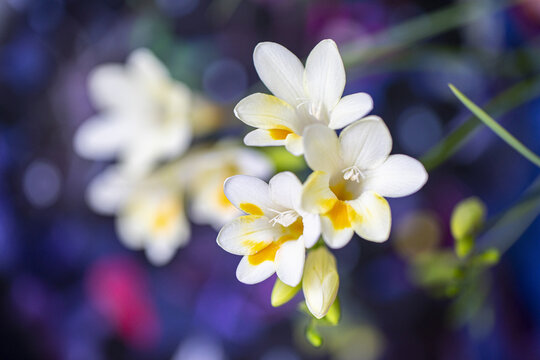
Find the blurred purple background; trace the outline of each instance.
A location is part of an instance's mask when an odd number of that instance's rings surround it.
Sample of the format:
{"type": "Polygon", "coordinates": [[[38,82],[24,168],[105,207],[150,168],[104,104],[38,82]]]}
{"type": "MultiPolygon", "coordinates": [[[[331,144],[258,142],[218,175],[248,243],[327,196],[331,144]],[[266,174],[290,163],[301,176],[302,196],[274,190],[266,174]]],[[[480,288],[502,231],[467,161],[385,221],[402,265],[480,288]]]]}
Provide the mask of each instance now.
{"type": "MultiPolygon", "coordinates": [[[[275,309],[269,305],[273,279],[252,287],[238,282],[234,276],[237,260],[215,244],[216,232],[209,227],[193,226],[192,242],[162,269],[151,266],[142,253],[125,249],[117,239],[112,218],[95,215],[83,201],[87,184],[106,164],[85,161],[73,153],[72,138],[77,127],[95,112],[88,99],[85,79],[92,68],[104,62],[123,62],[132,49],[143,46],[153,50],[175,77],[227,108],[231,122],[214,136],[245,134],[246,128],[233,119],[232,106],[255,86],[261,88],[250,57],[258,41],[278,41],[303,59],[320,39],[333,38],[340,46],[369,40],[372,35],[404,21],[460,2],[437,0],[311,1],[297,0],[90,0],[0,0],[0,269],[0,359],[301,359],[305,358],[364,359],[539,359],[540,353],[540,220],[536,220],[494,269],[489,299],[494,311],[493,328],[484,336],[474,336],[467,327],[452,328],[448,323],[447,300],[433,298],[407,278],[405,261],[393,250],[393,237],[383,245],[355,239],[347,248],[336,251],[342,280],[341,293],[344,313],[356,329],[352,340],[364,346],[356,352],[339,352],[352,342],[314,351],[301,339],[301,316],[294,303],[275,309]]],[[[394,138],[394,151],[419,157],[469,115],[446,87],[450,81],[480,105],[517,82],[540,75],[540,7],[537,0],[527,0],[520,5],[484,15],[480,20],[378,59],[349,67],[346,94],[364,90],[374,96],[374,113],[384,118],[394,138]]],[[[540,172],[487,129],[482,129],[462,150],[434,172],[424,190],[408,198],[391,200],[394,236],[403,218],[417,210],[431,211],[439,223],[444,245],[451,245],[448,220],[455,203],[475,194],[486,203],[489,215],[496,215],[510,207],[540,172]]],[[[540,98],[518,107],[498,120],[534,152],[540,153],[540,98]]],[[[488,8],[498,2],[483,0],[477,2],[488,8]]],[[[345,330],[334,328],[336,334],[345,334],[345,330]]]]}

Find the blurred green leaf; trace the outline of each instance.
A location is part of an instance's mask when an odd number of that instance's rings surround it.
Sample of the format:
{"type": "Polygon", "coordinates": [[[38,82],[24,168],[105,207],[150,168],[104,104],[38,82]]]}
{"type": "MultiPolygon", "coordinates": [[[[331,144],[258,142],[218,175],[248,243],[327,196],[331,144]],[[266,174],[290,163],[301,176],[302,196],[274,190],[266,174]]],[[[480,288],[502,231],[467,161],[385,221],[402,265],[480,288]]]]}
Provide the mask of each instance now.
{"type": "MultiPolygon", "coordinates": [[[[427,171],[431,171],[440,165],[459,150],[466,142],[470,140],[479,128],[482,123],[474,115],[467,119],[467,120],[434,146],[420,159],[427,171]]],[[[486,105],[486,110],[498,117],[503,115],[514,108],[540,96],[540,77],[535,79],[524,81],[517,84],[499,94],[486,105]]]]}
{"type": "Polygon", "coordinates": [[[283,147],[267,147],[263,148],[263,152],[268,156],[273,163],[275,167],[277,172],[286,171],[290,171],[295,172],[304,170],[307,166],[303,156],[295,156],[290,153],[283,147]]]}
{"type": "Polygon", "coordinates": [[[508,132],[501,126],[482,109],[475,104],[462,93],[457,88],[451,84],[448,85],[452,91],[465,106],[472,112],[487,126],[509,145],[534,164],[540,167],[540,158],[526,147],[518,140],[508,132]]]}
{"type": "Polygon", "coordinates": [[[504,253],[512,244],[520,238],[520,237],[540,213],[540,176],[538,176],[533,183],[525,192],[518,203],[498,217],[488,229],[484,232],[482,236],[478,241],[478,251],[484,251],[492,248],[498,250],[500,254],[504,253]]]}
{"type": "Polygon", "coordinates": [[[322,345],[323,341],[321,334],[317,331],[316,327],[311,323],[310,323],[306,329],[305,335],[307,340],[311,345],[315,347],[319,347],[322,345]]]}
{"type": "Polygon", "coordinates": [[[451,296],[458,292],[457,285],[462,276],[460,268],[460,260],[450,251],[439,251],[441,252],[426,253],[422,254],[415,258],[412,264],[411,273],[412,280],[416,283],[432,291],[437,295],[451,296]]]}
{"type": "Polygon", "coordinates": [[[271,296],[271,303],[273,307],[278,307],[290,301],[298,292],[301,288],[301,282],[295,287],[291,287],[284,283],[277,277],[275,282],[271,296]]]}
{"type": "Polygon", "coordinates": [[[434,12],[416,17],[412,19],[391,27],[367,39],[364,37],[360,40],[343,46],[341,51],[345,66],[349,67],[378,59],[400,50],[409,48],[414,44],[488,16],[518,2],[517,0],[505,0],[493,2],[488,7],[473,1],[463,1],[434,12]]]}

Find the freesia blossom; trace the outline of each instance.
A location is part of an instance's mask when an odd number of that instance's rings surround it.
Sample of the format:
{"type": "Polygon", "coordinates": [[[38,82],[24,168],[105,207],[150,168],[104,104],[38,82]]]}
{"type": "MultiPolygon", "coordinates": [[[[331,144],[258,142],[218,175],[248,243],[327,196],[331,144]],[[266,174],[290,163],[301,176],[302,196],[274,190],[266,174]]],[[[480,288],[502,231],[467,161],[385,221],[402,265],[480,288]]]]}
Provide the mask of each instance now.
{"type": "Polygon", "coordinates": [[[326,315],[336,298],[339,286],[339,276],[337,270],[335,257],[323,246],[309,252],[306,262],[302,284],[303,291],[307,306],[309,310],[316,318],[320,319],[326,315]]]}
{"type": "Polygon", "coordinates": [[[384,197],[400,197],[409,195],[419,190],[427,180],[427,173],[419,161],[404,155],[389,155],[392,147],[392,138],[384,122],[379,117],[369,116],[350,125],[341,132],[339,139],[334,131],[324,125],[313,125],[306,129],[304,135],[305,157],[308,164],[314,171],[309,177],[304,186],[301,206],[307,211],[320,214],[322,235],[326,243],[333,248],[340,248],[347,244],[355,231],[363,239],[382,243],[388,239],[391,225],[391,216],[390,207],[384,197]]]}
{"type": "Polygon", "coordinates": [[[178,187],[161,179],[150,179],[137,186],[119,213],[116,220],[116,227],[120,238],[129,249],[144,249],[148,260],[155,265],[164,265],[172,259],[178,248],[186,244],[190,236],[190,227],[185,215],[183,193],[178,187]]]}
{"type": "Polygon", "coordinates": [[[259,152],[239,146],[237,143],[225,140],[209,148],[195,149],[192,154],[188,154],[179,176],[188,176],[187,182],[187,192],[189,196],[190,208],[189,216],[195,223],[212,225],[215,229],[219,229],[226,223],[237,217],[242,213],[225,197],[223,185],[226,179],[234,175],[241,174],[253,176],[267,180],[274,171],[273,166],[267,158],[259,152]]]}
{"type": "Polygon", "coordinates": [[[177,175],[180,168],[178,163],[174,163],[146,177],[135,177],[123,167],[117,166],[112,166],[108,168],[91,182],[87,190],[87,202],[94,211],[106,215],[115,215],[116,230],[121,241],[126,247],[135,250],[145,250],[148,260],[155,265],[163,265],[170,261],[178,248],[187,244],[190,236],[190,226],[185,214],[184,185],[177,175]]]}
{"type": "Polygon", "coordinates": [[[221,247],[230,253],[243,256],[238,266],[236,274],[240,281],[247,284],[254,284],[266,279],[276,272],[279,279],[284,283],[290,286],[297,286],[302,278],[305,256],[305,247],[311,247],[317,240],[320,234],[319,217],[304,212],[300,207],[302,185],[296,176],[289,172],[284,172],[276,175],[267,183],[254,177],[241,175],[231,177],[225,182],[224,189],[227,198],[239,209],[247,213],[224,226],[218,235],[217,242],[221,247]]]}
{"type": "Polygon", "coordinates": [[[189,120],[192,98],[191,91],[183,84],[173,80],[164,65],[147,49],[137,49],[129,56],[125,65],[117,64],[100,65],[90,73],[88,86],[91,99],[99,113],[82,124],[75,136],[75,149],[82,156],[90,159],[107,160],[115,158],[131,172],[138,174],[147,173],[158,161],[179,155],[185,151],[189,145],[192,137],[191,125],[189,120]]]}
{"type": "Polygon", "coordinates": [[[253,94],[240,101],[235,108],[235,115],[245,123],[258,129],[247,134],[244,140],[246,145],[257,146],[276,146],[285,145],[288,151],[295,155],[301,155],[304,151],[302,139],[306,127],[312,124],[321,123],[333,129],[339,129],[361,118],[371,111],[373,104],[371,97],[365,93],[357,93],[342,97],[346,81],[344,66],[335,42],[327,39],[322,41],[312,50],[307,59],[305,68],[297,57],[284,47],[276,43],[266,42],[258,44],[254,51],[253,57],[256,70],[261,80],[275,96],[259,93],[253,94]]]}

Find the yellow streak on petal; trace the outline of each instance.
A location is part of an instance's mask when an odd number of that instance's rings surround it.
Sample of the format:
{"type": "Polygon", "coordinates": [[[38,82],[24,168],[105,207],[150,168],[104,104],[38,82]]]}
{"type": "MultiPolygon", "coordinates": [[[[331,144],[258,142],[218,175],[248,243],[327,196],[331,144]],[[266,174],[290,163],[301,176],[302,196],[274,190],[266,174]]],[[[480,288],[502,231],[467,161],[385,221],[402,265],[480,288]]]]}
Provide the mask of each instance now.
{"type": "Polygon", "coordinates": [[[218,203],[221,207],[226,208],[230,207],[232,205],[231,203],[226,196],[223,190],[223,186],[220,185],[218,188],[217,192],[218,194],[217,199],[218,203]]]}
{"type": "Polygon", "coordinates": [[[252,265],[256,265],[260,264],[265,261],[274,261],[276,254],[279,249],[285,242],[293,240],[297,240],[303,233],[304,228],[302,219],[298,218],[294,223],[287,227],[283,229],[285,233],[277,240],[272,242],[265,247],[261,250],[252,255],[248,255],[248,262],[252,265]]]}
{"type": "Polygon", "coordinates": [[[253,215],[257,215],[261,216],[264,215],[263,211],[257,205],[250,203],[242,203],[239,205],[241,210],[249,214],[253,215]]]}
{"type": "Polygon", "coordinates": [[[180,210],[179,206],[173,201],[164,201],[159,207],[156,212],[152,225],[153,230],[157,232],[162,231],[170,227],[177,216],[179,214],[180,210]]]}
{"type": "Polygon", "coordinates": [[[332,209],[324,214],[322,215],[328,217],[331,221],[335,230],[342,230],[351,227],[353,222],[361,222],[362,218],[361,215],[357,214],[351,206],[344,201],[338,200],[332,209]]]}
{"type": "Polygon", "coordinates": [[[288,135],[292,133],[292,130],[286,128],[284,129],[271,129],[267,130],[269,134],[270,137],[274,140],[282,140],[286,139],[288,135]]]}
{"type": "Polygon", "coordinates": [[[267,246],[263,249],[252,255],[248,255],[248,262],[252,265],[258,265],[265,261],[274,261],[277,252],[283,243],[291,240],[295,240],[294,236],[290,235],[284,235],[277,240],[272,242],[267,246]]]}
{"type": "Polygon", "coordinates": [[[257,253],[264,249],[268,246],[268,244],[264,242],[260,242],[251,240],[244,240],[242,243],[242,245],[246,247],[251,249],[254,253],[257,253]]]}

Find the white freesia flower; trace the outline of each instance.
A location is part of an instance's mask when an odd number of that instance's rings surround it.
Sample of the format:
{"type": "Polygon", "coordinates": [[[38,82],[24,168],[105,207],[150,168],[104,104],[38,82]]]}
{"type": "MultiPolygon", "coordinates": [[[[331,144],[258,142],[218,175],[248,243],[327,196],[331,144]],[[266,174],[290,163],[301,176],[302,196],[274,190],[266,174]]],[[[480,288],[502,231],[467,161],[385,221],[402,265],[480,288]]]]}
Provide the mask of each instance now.
{"type": "Polygon", "coordinates": [[[358,93],[342,97],[346,81],[343,63],[335,42],[331,40],[323,40],[312,50],[307,59],[305,68],[297,57],[284,47],[276,43],[266,42],[258,44],[254,51],[254,63],[260,79],[275,96],[258,93],[249,96],[240,101],[235,108],[235,115],[246,124],[258,128],[245,136],[245,145],[258,146],[276,146],[285,145],[288,151],[295,155],[304,153],[302,138],[305,127],[315,123],[321,123],[333,129],[339,129],[361,118],[371,111],[373,104],[371,97],[365,93],[358,93]]]}
{"type": "Polygon", "coordinates": [[[380,117],[371,116],[358,121],[344,129],[338,137],[334,131],[323,125],[313,125],[306,129],[304,135],[305,157],[308,164],[314,171],[309,177],[304,186],[302,198],[302,207],[308,211],[320,214],[322,234],[325,241],[331,248],[340,248],[347,244],[355,231],[363,239],[378,242],[382,242],[388,239],[391,225],[390,207],[384,197],[400,197],[409,195],[419,190],[427,180],[427,173],[419,161],[404,155],[389,155],[392,147],[391,135],[380,117]]]}
{"type": "Polygon", "coordinates": [[[182,180],[176,177],[180,168],[177,163],[147,177],[137,178],[119,166],[112,166],[96,177],[89,186],[87,192],[87,200],[90,206],[98,213],[112,215],[116,215],[116,228],[120,239],[125,246],[135,250],[144,249],[150,262],[156,265],[163,265],[170,261],[177,249],[188,242],[190,234],[190,227],[185,215],[182,180]]]}
{"type": "Polygon", "coordinates": [[[276,175],[267,183],[254,177],[240,175],[229,178],[225,183],[224,188],[227,198],[239,209],[247,213],[228,224],[224,226],[218,235],[217,241],[220,246],[230,253],[243,256],[236,273],[238,279],[243,283],[252,284],[265,280],[275,272],[281,281],[290,286],[296,286],[302,278],[305,256],[305,247],[311,247],[317,240],[320,233],[320,226],[318,217],[304,212],[300,207],[302,185],[296,176],[289,172],[284,172],[276,175]]]}
{"type": "Polygon", "coordinates": [[[323,246],[309,252],[305,265],[304,274],[302,285],[304,295],[308,309],[318,320],[326,315],[336,298],[339,286],[339,276],[337,270],[335,257],[323,246]]]}
{"type": "Polygon", "coordinates": [[[116,220],[117,230],[120,238],[127,247],[133,249],[144,249],[150,262],[156,265],[163,265],[169,262],[179,248],[188,242],[190,234],[190,226],[185,216],[183,196],[182,192],[174,187],[165,185],[159,182],[143,184],[137,188],[119,213],[116,220]]]}
{"type": "Polygon", "coordinates": [[[106,64],[97,67],[89,76],[89,93],[93,102],[99,113],[82,124],[76,134],[74,143],[76,151],[83,157],[99,160],[116,159],[131,172],[138,174],[145,173],[153,167],[157,161],[181,154],[189,145],[192,137],[192,132],[189,119],[192,97],[191,92],[184,84],[174,81],[162,63],[148,49],[137,49],[129,56],[125,65],[117,64],[106,64]]]}
{"type": "Polygon", "coordinates": [[[195,223],[212,225],[215,229],[219,229],[226,223],[242,214],[225,196],[223,185],[226,179],[234,175],[241,174],[253,176],[267,180],[274,171],[273,167],[269,160],[259,152],[242,147],[229,141],[223,141],[208,149],[195,150],[192,155],[188,155],[182,168],[180,176],[189,176],[187,191],[190,203],[190,217],[195,223]]]}

